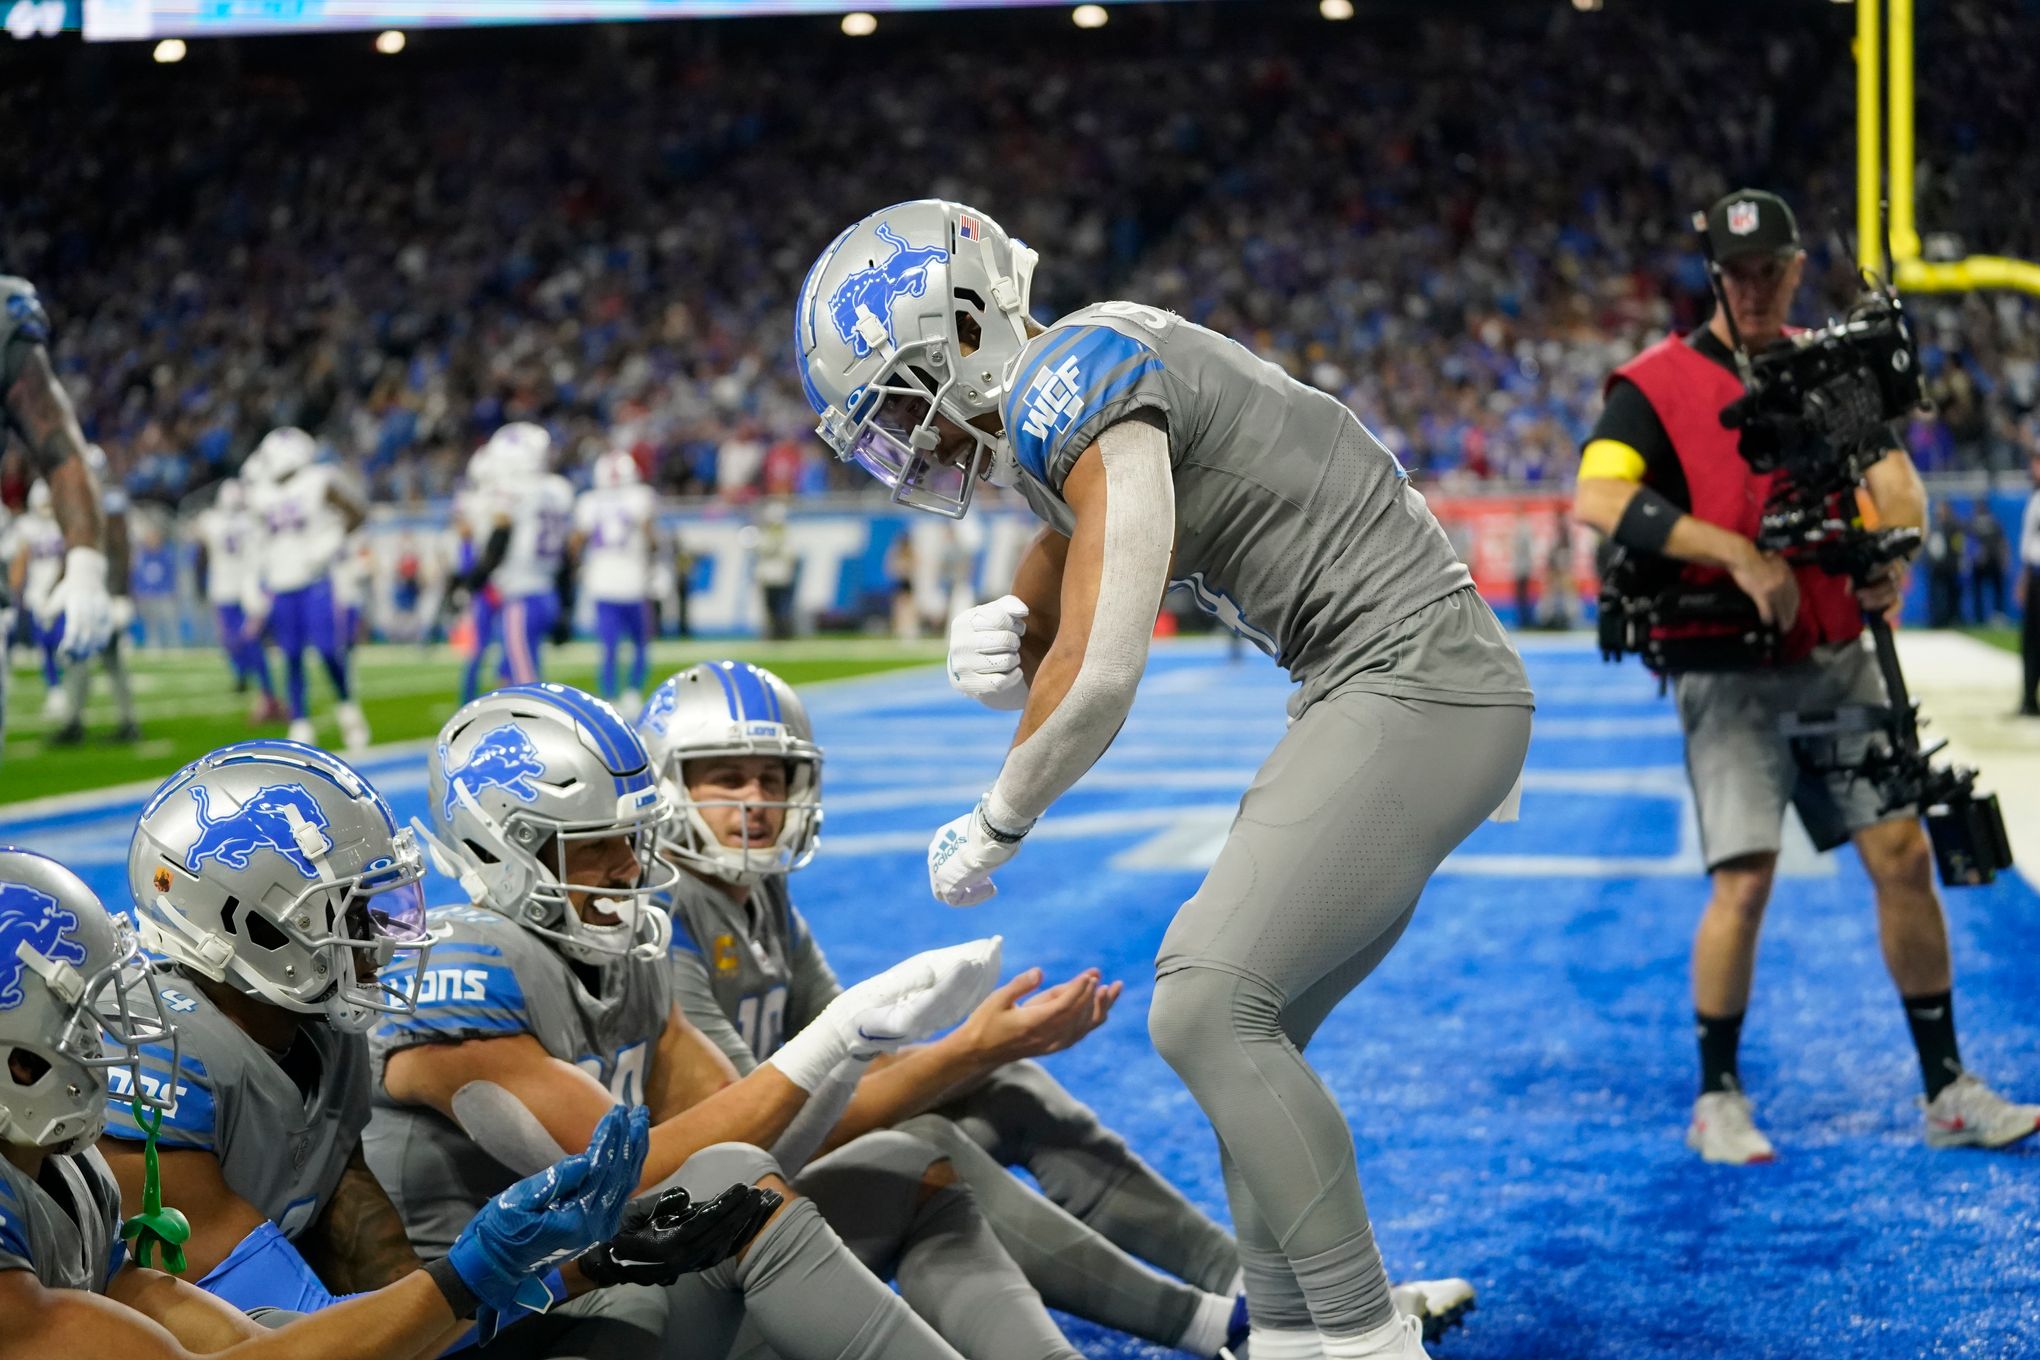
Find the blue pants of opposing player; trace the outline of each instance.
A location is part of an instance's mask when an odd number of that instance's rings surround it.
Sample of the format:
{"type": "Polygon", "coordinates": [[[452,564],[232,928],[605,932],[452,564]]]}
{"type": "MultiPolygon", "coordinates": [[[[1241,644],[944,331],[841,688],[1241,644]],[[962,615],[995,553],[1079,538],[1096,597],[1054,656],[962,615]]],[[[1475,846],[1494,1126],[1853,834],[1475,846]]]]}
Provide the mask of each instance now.
{"type": "Polygon", "coordinates": [[[541,649],[557,617],[559,605],[558,598],[549,592],[535,595],[513,597],[503,602],[501,626],[504,651],[512,684],[533,683],[543,679],[541,649]]]}
{"type": "MultiPolygon", "coordinates": [[[[474,596],[470,607],[474,626],[474,649],[463,670],[461,700],[464,705],[479,696],[481,677],[491,646],[501,649],[501,608],[490,590],[483,590],[474,596]]],[[[508,669],[507,656],[501,662],[502,673],[507,677],[508,669]]]]}
{"type": "Polygon", "coordinates": [[[44,681],[47,687],[54,688],[61,682],[61,670],[57,655],[63,632],[64,616],[59,614],[46,626],[33,620],[30,625],[34,639],[41,655],[44,681]]]}
{"type": "Polygon", "coordinates": [[[633,646],[633,658],[627,687],[631,692],[642,695],[647,681],[649,664],[650,608],[648,601],[630,602],[597,601],[595,606],[598,637],[601,645],[598,684],[601,697],[612,701],[618,697],[617,670],[618,654],[626,638],[633,646]]]}
{"type": "Polygon", "coordinates": [[[326,668],[338,699],[344,703],[351,699],[345,654],[339,643],[339,622],[330,581],[321,579],[298,590],[281,592],[273,597],[268,625],[269,635],[283,655],[286,666],[286,681],[291,718],[300,719],[307,717],[307,684],[303,653],[308,646],[317,651],[326,668]]]}
{"type": "Polygon", "coordinates": [[[248,637],[245,612],[239,604],[223,603],[216,606],[216,622],[220,644],[229,659],[233,677],[237,685],[246,680],[255,680],[263,694],[273,699],[275,695],[274,685],[260,637],[248,637]]]}

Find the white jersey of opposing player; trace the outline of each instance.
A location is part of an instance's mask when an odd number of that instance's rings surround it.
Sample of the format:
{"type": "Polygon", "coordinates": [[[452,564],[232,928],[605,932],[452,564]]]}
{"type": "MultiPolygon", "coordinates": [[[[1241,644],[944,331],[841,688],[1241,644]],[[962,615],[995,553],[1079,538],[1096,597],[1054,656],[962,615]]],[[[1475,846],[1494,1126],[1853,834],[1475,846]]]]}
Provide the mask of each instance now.
{"type": "Polygon", "coordinates": [[[491,578],[504,598],[511,599],[553,593],[574,519],[574,493],[570,482],[556,474],[542,478],[530,486],[509,488],[513,499],[510,506],[511,533],[505,557],[491,578]]]}
{"type": "Polygon", "coordinates": [[[15,521],[10,542],[15,553],[26,547],[28,557],[20,604],[32,613],[39,614],[62,575],[67,544],[62,530],[51,515],[28,512],[15,521]]]}
{"type": "Polygon", "coordinates": [[[655,510],[655,497],[650,487],[635,484],[617,487],[599,487],[582,493],[575,504],[574,529],[587,537],[582,556],[581,579],[584,592],[595,602],[640,604],[651,596],[652,527],[655,510]]]}
{"type": "Polygon", "coordinates": [[[254,571],[259,527],[248,510],[228,511],[215,506],[202,512],[197,521],[197,533],[207,555],[207,599],[213,605],[240,604],[244,597],[250,573],[254,571]]]}
{"type": "Polygon", "coordinates": [[[259,521],[262,540],[259,565],[261,585],[272,594],[300,590],[328,576],[345,543],[346,525],[340,512],[327,497],[337,475],[331,466],[314,464],[275,484],[254,483],[249,492],[250,511],[259,521]]]}

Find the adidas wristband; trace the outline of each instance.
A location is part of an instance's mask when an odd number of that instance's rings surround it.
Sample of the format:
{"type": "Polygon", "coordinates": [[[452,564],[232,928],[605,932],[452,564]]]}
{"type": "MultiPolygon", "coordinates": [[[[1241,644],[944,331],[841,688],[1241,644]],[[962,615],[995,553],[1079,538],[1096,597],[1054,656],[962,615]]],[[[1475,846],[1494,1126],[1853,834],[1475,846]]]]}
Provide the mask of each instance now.
{"type": "Polygon", "coordinates": [[[1612,537],[1617,544],[1638,551],[1662,555],[1675,525],[1685,513],[1660,493],[1646,486],[1639,486],[1615,526],[1612,537]]]}

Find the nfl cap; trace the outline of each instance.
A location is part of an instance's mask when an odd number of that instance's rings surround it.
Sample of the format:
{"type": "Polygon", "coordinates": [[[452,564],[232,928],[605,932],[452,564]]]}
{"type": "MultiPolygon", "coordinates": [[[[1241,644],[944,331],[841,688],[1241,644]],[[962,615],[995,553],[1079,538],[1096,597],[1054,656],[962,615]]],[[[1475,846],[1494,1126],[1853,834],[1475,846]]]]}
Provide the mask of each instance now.
{"type": "Polygon", "coordinates": [[[1714,258],[1720,263],[1758,255],[1791,255],[1801,247],[1795,216],[1785,202],[1773,193],[1751,189],[1739,189],[1724,196],[1712,205],[1705,215],[1705,229],[1714,258]]]}

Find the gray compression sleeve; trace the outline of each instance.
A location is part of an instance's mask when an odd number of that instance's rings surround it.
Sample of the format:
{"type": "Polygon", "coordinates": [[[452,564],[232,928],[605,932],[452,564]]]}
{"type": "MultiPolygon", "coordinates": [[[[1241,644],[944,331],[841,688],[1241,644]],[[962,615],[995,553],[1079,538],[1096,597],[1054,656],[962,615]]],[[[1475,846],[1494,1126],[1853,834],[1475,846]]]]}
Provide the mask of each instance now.
{"type": "Polygon", "coordinates": [[[451,1104],[457,1124],[482,1150],[520,1176],[532,1175],[553,1165],[568,1155],[525,1104],[502,1086],[485,1080],[467,1083],[455,1092],[451,1104]]]}
{"type": "Polygon", "coordinates": [[[770,1150],[786,1176],[794,1176],[805,1166],[840,1120],[868,1066],[868,1061],[852,1058],[840,1064],[811,1095],[770,1150]]]}
{"type": "Polygon", "coordinates": [[[1106,481],[1105,529],[1101,581],[1081,666],[1068,691],[1045,722],[1010,752],[985,804],[985,817],[996,830],[1025,829],[1092,767],[1123,724],[1145,665],[1156,615],[1166,586],[1175,533],[1175,502],[1167,432],[1144,421],[1131,419],[1108,427],[1097,439],[1106,481]]]}

